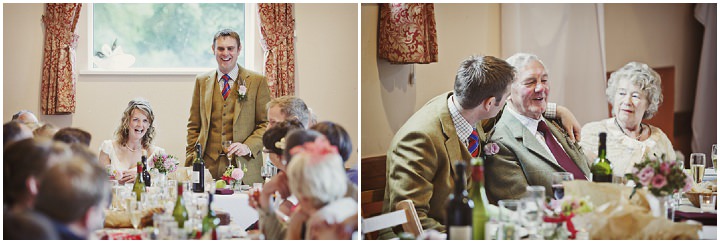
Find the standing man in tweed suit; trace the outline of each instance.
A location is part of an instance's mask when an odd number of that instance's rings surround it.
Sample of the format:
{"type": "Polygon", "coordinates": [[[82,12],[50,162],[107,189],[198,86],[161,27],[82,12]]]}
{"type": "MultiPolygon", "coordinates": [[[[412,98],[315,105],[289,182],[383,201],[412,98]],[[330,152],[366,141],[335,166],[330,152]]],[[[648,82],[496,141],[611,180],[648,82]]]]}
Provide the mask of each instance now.
{"type": "Polygon", "coordinates": [[[186,166],[190,166],[195,158],[194,146],[197,141],[202,147],[205,164],[214,179],[220,179],[223,173],[230,162],[223,152],[222,141],[233,140],[228,153],[235,155],[237,162],[235,166],[246,171],[242,180],[244,184],[249,185],[256,182],[263,182],[259,172],[262,165],[262,137],[267,125],[266,104],[271,100],[265,76],[248,70],[236,63],[242,47],[238,33],[229,29],[224,29],[214,35],[212,49],[219,67],[209,72],[198,75],[196,78],[191,107],[187,128],[186,166]]]}

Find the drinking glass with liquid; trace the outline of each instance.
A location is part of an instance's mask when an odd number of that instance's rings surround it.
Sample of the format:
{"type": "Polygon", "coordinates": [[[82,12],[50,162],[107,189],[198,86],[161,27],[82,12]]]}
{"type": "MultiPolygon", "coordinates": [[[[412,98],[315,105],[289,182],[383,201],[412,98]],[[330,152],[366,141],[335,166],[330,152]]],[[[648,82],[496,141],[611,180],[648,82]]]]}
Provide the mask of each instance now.
{"type": "Polygon", "coordinates": [[[695,183],[701,183],[703,180],[706,165],[705,154],[701,153],[692,153],[690,156],[690,165],[691,173],[693,177],[695,183]]]}
{"type": "Polygon", "coordinates": [[[564,196],[564,187],[563,182],[566,181],[570,181],[574,180],[574,177],[572,173],[566,172],[553,172],[552,177],[552,185],[553,195],[556,200],[562,199],[564,196]]]}

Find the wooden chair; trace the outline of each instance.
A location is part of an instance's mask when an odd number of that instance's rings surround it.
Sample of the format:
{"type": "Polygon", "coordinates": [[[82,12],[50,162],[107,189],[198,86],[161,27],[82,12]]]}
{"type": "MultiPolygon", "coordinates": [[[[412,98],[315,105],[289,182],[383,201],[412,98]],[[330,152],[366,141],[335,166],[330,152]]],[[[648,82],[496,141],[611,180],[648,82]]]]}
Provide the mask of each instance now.
{"type": "Polygon", "coordinates": [[[386,156],[379,156],[375,157],[362,158],[361,162],[362,169],[361,172],[361,200],[362,216],[365,218],[369,218],[378,215],[382,213],[382,206],[384,197],[384,193],[386,181],[386,156]]]}
{"type": "Polygon", "coordinates": [[[367,235],[368,234],[383,229],[393,227],[397,225],[402,225],[404,231],[412,234],[418,236],[424,232],[421,225],[412,201],[408,199],[400,202],[396,205],[396,211],[369,218],[362,219],[362,233],[367,235]]]}

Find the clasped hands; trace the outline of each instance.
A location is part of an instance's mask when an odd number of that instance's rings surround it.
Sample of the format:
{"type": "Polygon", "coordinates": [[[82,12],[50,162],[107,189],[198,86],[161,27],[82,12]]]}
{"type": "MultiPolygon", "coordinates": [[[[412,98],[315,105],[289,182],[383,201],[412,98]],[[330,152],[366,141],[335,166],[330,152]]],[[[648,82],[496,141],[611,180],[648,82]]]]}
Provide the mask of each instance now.
{"type": "Polygon", "coordinates": [[[249,146],[239,142],[233,142],[228,148],[228,154],[233,154],[237,156],[245,156],[251,154],[251,150],[250,150],[249,146]]]}

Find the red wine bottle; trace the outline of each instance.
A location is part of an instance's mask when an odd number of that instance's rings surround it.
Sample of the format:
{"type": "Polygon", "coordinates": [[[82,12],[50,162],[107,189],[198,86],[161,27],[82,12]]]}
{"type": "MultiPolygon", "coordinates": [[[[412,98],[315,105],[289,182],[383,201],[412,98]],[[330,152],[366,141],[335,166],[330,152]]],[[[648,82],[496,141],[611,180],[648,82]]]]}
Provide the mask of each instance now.
{"type": "Polygon", "coordinates": [[[447,238],[449,240],[471,240],[473,232],[472,226],[473,224],[473,209],[474,205],[472,200],[468,196],[468,192],[466,189],[467,180],[466,179],[466,166],[464,162],[458,160],[455,164],[454,192],[450,194],[449,199],[446,204],[446,215],[447,238]]]}

